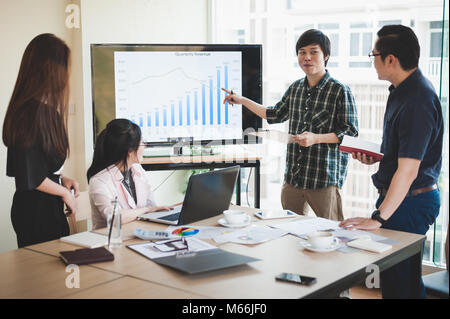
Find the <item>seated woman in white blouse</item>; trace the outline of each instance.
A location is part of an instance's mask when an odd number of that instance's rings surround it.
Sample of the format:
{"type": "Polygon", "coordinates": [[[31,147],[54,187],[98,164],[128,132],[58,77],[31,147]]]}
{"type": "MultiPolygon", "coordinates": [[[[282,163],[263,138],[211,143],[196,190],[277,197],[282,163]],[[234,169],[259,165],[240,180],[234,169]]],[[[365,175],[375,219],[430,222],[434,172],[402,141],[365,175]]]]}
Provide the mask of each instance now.
{"type": "Polygon", "coordinates": [[[89,194],[92,211],[93,229],[106,227],[107,221],[107,214],[111,212],[113,208],[112,202],[117,195],[119,210],[122,216],[122,223],[127,223],[135,220],[138,216],[148,212],[173,209],[171,206],[157,206],[144,170],[140,164],[143,159],[143,147],[140,127],[126,119],[115,119],[108,123],[105,129],[99,134],[95,146],[93,160],[91,165],[87,172],[87,177],[89,185],[89,194]]]}

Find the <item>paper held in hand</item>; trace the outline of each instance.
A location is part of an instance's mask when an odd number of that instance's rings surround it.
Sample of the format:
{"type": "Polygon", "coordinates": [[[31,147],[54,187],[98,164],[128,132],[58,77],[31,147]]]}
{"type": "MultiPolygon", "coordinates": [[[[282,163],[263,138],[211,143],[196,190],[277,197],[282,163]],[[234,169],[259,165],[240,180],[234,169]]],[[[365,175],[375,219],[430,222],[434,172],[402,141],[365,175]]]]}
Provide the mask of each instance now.
{"type": "Polygon", "coordinates": [[[383,153],[380,152],[380,145],[376,143],[371,142],[362,140],[358,138],[345,135],[342,142],[339,147],[340,151],[348,153],[357,152],[365,154],[367,156],[373,157],[375,161],[380,161],[383,157],[383,153]]]}
{"type": "Polygon", "coordinates": [[[256,132],[251,132],[247,134],[255,136],[262,138],[264,138],[286,144],[293,143],[293,139],[294,135],[282,131],[274,130],[260,130],[256,132]]]}

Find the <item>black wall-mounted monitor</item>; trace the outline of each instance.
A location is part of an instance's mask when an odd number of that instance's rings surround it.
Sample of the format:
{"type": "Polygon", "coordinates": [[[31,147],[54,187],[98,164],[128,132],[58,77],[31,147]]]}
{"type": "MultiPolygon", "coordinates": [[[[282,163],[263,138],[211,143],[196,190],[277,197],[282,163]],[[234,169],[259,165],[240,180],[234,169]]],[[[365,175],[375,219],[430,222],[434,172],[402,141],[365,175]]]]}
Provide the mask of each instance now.
{"type": "Polygon", "coordinates": [[[91,44],[91,51],[94,142],[96,137],[105,127],[108,122],[116,118],[127,118],[141,127],[144,142],[149,146],[168,146],[176,144],[208,144],[212,142],[224,144],[255,143],[256,139],[244,133],[261,128],[262,120],[244,107],[223,102],[226,93],[220,89],[225,88],[261,103],[262,99],[262,45],[215,45],[179,44],[91,44]]]}

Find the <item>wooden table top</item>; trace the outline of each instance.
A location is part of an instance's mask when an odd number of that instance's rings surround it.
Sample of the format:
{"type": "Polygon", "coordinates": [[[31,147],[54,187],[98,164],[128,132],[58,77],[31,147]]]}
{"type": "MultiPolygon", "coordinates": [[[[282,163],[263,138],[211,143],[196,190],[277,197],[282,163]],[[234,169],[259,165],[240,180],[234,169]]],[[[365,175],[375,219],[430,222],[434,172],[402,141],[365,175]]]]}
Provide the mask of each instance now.
{"type": "MultiPolygon", "coordinates": [[[[185,293],[192,294],[192,298],[300,298],[325,287],[342,278],[346,277],[407,247],[423,240],[425,236],[382,229],[374,233],[398,241],[391,250],[380,254],[363,251],[344,253],[337,251],[325,253],[316,253],[305,250],[300,244],[301,239],[292,235],[286,235],[280,238],[256,245],[243,245],[231,243],[218,244],[211,240],[208,242],[225,250],[261,259],[246,265],[194,275],[187,275],[156,263],[127,248],[126,245],[144,242],[130,235],[135,228],[154,230],[164,230],[168,225],[139,221],[135,221],[123,226],[124,240],[122,247],[114,250],[115,260],[111,262],[98,263],[91,265],[103,276],[111,275],[114,281],[104,282],[95,288],[81,291],[72,297],[87,297],[102,296],[106,298],[121,297],[120,293],[113,293],[114,289],[122,286],[128,288],[136,284],[134,295],[138,298],[159,298],[149,293],[145,293],[145,286],[158,285],[168,288],[160,296],[169,296],[173,293],[173,298],[183,298],[185,293]],[[317,283],[309,287],[275,281],[275,276],[282,272],[290,272],[318,278],[317,283]],[[119,278],[121,276],[134,278],[119,278]]],[[[57,277],[63,277],[65,266],[56,258],[61,250],[70,250],[78,247],[56,240],[27,247],[22,254],[33,254],[37,260],[42,259],[47,260],[35,272],[45,272],[45,268],[54,269],[57,277]],[[38,252],[45,255],[39,257],[38,252]]],[[[276,223],[293,221],[292,219],[276,220],[261,220],[253,216],[255,209],[241,208],[252,215],[252,224],[258,225],[268,225],[276,223]]],[[[220,226],[217,222],[221,215],[194,223],[200,226],[220,226]]],[[[13,268],[2,266],[3,273],[13,273],[12,279],[7,280],[11,283],[22,280],[13,268]]],[[[11,251],[10,255],[0,254],[0,258],[7,259],[14,257],[17,251],[11,251]]],[[[33,259],[21,265],[24,270],[33,265],[33,259]]],[[[55,296],[64,294],[55,292],[55,296]]],[[[20,290],[14,295],[20,295],[20,290]]],[[[297,218],[309,218],[301,216],[297,218]]]]}

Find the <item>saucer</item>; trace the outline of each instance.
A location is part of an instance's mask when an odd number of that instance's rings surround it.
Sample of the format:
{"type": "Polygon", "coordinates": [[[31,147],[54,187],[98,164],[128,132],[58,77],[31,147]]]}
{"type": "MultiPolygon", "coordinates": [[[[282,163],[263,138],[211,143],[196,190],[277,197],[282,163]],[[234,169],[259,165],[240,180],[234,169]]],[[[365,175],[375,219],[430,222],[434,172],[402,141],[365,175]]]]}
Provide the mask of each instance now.
{"type": "Polygon", "coordinates": [[[302,241],[301,244],[305,249],[315,252],[330,252],[335,250],[339,248],[340,246],[340,241],[335,242],[328,247],[324,248],[317,248],[313,247],[310,243],[306,241],[302,241]]]}
{"type": "Polygon", "coordinates": [[[240,224],[229,224],[224,217],[218,220],[218,223],[223,226],[226,227],[235,228],[239,228],[244,227],[249,225],[251,221],[251,217],[247,215],[248,216],[246,221],[240,224]]]}

